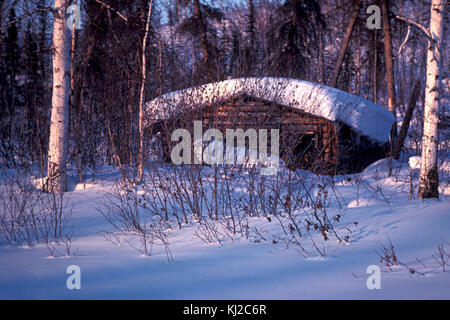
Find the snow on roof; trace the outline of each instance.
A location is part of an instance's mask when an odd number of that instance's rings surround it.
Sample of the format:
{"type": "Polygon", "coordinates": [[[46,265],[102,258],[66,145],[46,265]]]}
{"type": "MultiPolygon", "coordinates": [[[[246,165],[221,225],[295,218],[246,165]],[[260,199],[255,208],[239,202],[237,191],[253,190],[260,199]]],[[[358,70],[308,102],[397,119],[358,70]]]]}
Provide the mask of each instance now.
{"type": "Polygon", "coordinates": [[[356,132],[378,142],[383,143],[388,141],[392,125],[395,119],[391,112],[365,99],[343,91],[323,85],[306,81],[286,78],[266,77],[262,78],[241,78],[212,83],[168,93],[146,103],[146,120],[148,125],[157,120],[167,119],[181,110],[216,104],[227,99],[238,97],[243,95],[272,102],[301,110],[307,113],[325,118],[332,121],[339,121],[349,126],[356,132]]]}

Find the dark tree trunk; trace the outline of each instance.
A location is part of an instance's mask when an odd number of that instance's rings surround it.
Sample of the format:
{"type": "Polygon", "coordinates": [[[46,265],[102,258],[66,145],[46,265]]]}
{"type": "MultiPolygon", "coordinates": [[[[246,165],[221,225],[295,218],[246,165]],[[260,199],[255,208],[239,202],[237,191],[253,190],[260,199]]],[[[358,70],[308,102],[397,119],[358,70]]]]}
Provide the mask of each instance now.
{"type": "Polygon", "coordinates": [[[212,79],[213,72],[211,62],[210,52],[207,39],[207,34],[206,25],[203,19],[202,12],[200,6],[199,0],[195,0],[193,1],[195,13],[198,18],[200,24],[201,32],[201,43],[203,54],[203,60],[204,64],[208,71],[209,80],[211,81],[212,79]]]}
{"type": "Polygon", "coordinates": [[[329,85],[332,87],[336,87],[337,82],[342,66],[351,36],[353,29],[355,23],[359,13],[359,9],[361,4],[361,0],[355,0],[353,3],[353,9],[349,23],[347,27],[342,46],[339,53],[338,59],[336,63],[334,71],[332,80],[331,80],[329,85]]]}
{"type": "Polygon", "coordinates": [[[419,95],[421,87],[421,82],[417,79],[412,93],[410,99],[401,128],[394,147],[392,155],[394,159],[398,160],[405,141],[409,126],[419,95]]]}

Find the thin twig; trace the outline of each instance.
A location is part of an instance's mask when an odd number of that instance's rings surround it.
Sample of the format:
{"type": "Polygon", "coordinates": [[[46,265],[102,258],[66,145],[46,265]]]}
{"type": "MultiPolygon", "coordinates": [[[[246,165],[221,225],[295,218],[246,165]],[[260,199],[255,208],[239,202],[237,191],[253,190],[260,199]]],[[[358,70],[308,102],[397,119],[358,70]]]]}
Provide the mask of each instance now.
{"type": "Polygon", "coordinates": [[[411,25],[408,25],[407,33],[406,34],[405,38],[401,44],[398,50],[397,55],[398,56],[401,52],[404,45],[405,45],[409,38],[411,27],[411,25]]]}
{"type": "Polygon", "coordinates": [[[109,10],[113,11],[114,12],[121,18],[125,21],[127,22],[128,21],[127,17],[126,17],[121,13],[117,10],[113,8],[107,4],[102,1],[98,0],[93,0],[105,7],[109,10]]]}

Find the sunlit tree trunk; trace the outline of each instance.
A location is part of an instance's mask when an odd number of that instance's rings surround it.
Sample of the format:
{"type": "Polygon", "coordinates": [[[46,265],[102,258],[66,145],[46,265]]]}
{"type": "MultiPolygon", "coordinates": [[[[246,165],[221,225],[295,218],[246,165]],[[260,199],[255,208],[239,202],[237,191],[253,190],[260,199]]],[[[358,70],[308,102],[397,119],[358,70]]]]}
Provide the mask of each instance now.
{"type": "Polygon", "coordinates": [[[138,166],[138,181],[140,182],[142,179],[144,170],[143,166],[144,158],[143,156],[144,152],[144,101],[145,93],[144,91],[146,79],[146,51],[147,41],[149,33],[153,0],[149,0],[145,32],[142,45],[142,65],[141,86],[140,90],[139,111],[139,143],[138,166]]]}
{"type": "Polygon", "coordinates": [[[424,117],[424,129],[422,141],[422,158],[419,182],[419,198],[439,198],[439,193],[438,189],[439,183],[437,168],[438,134],[438,127],[440,100],[439,92],[440,90],[440,80],[441,74],[440,70],[441,62],[441,45],[443,33],[443,26],[444,0],[432,0],[429,32],[432,39],[428,41],[427,60],[426,83],[424,117]]]}
{"type": "MultiPolygon", "coordinates": [[[[383,0],[381,4],[382,17],[383,21],[384,42],[384,46],[386,69],[386,77],[388,96],[388,108],[394,115],[396,117],[395,91],[394,76],[392,46],[391,33],[390,28],[389,17],[388,4],[388,0],[383,0]]],[[[394,124],[394,133],[396,134],[395,126],[394,124]]]]}
{"type": "Polygon", "coordinates": [[[52,100],[52,106],[50,126],[50,135],[48,153],[48,166],[47,179],[49,191],[59,193],[66,191],[66,161],[68,145],[68,125],[70,86],[70,61],[71,39],[70,29],[66,25],[67,21],[66,10],[71,0],[55,0],[54,5],[53,53],[53,77],[52,100]]]}

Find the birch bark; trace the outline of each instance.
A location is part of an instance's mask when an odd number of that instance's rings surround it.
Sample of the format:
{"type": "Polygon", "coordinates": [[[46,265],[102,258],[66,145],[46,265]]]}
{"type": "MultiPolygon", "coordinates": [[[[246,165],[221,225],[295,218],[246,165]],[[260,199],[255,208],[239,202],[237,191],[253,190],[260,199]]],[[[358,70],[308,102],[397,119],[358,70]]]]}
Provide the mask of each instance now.
{"type": "Polygon", "coordinates": [[[439,139],[438,138],[438,127],[440,100],[440,80],[441,74],[440,70],[441,64],[441,47],[443,32],[443,14],[445,9],[444,0],[432,0],[431,8],[429,32],[431,36],[432,40],[428,40],[426,81],[424,116],[424,130],[422,140],[422,155],[421,170],[419,180],[419,198],[439,198],[439,193],[438,189],[439,183],[437,168],[437,155],[439,139]]]}
{"type": "Polygon", "coordinates": [[[70,29],[66,26],[67,21],[66,10],[70,3],[70,0],[54,0],[54,7],[53,44],[53,77],[52,100],[52,105],[50,125],[50,134],[48,152],[47,186],[49,191],[59,193],[66,191],[66,161],[68,146],[68,121],[70,86],[70,62],[71,36],[70,29]]]}
{"type": "Polygon", "coordinates": [[[143,166],[144,158],[144,121],[144,96],[145,92],[144,91],[146,79],[146,49],[147,41],[149,33],[153,0],[149,0],[149,5],[147,15],[146,25],[145,32],[142,45],[142,65],[141,86],[140,90],[139,111],[139,143],[138,166],[138,183],[142,180],[144,170],[143,166]]]}

